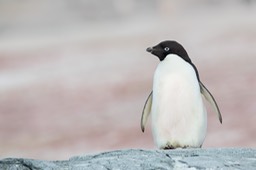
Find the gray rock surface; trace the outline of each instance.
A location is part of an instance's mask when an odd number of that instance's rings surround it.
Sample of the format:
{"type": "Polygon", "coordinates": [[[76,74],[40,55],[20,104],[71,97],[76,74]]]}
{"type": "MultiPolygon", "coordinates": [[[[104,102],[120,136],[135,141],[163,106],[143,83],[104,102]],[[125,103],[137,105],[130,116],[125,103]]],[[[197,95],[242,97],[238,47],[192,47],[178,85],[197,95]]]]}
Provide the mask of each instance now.
{"type": "Polygon", "coordinates": [[[105,152],[93,155],[76,156],[69,159],[70,160],[56,161],[43,161],[30,159],[16,158],[8,158],[0,160],[0,169],[15,170],[46,169],[93,169],[97,170],[120,169],[248,169],[246,170],[256,169],[256,149],[242,148],[226,148],[224,149],[187,149],[165,150],[142,150],[134,149],[105,152]]]}

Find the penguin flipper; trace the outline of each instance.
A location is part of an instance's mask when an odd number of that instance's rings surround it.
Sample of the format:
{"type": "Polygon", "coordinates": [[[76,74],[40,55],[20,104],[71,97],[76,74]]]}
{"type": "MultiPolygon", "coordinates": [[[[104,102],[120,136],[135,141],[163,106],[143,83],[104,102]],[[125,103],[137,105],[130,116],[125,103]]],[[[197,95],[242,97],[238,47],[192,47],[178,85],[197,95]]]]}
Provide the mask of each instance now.
{"type": "Polygon", "coordinates": [[[142,132],[144,132],[146,123],[149,115],[150,115],[152,103],[152,92],[153,92],[152,90],[148,97],[144,105],[141,118],[141,128],[142,132]]]}
{"type": "Polygon", "coordinates": [[[200,86],[201,95],[202,93],[203,95],[206,99],[212,106],[214,109],[214,110],[218,115],[218,117],[221,124],[222,122],[222,116],[220,112],[219,108],[216,101],[215,100],[213,96],[208,89],[204,86],[202,82],[199,82],[200,86]]]}

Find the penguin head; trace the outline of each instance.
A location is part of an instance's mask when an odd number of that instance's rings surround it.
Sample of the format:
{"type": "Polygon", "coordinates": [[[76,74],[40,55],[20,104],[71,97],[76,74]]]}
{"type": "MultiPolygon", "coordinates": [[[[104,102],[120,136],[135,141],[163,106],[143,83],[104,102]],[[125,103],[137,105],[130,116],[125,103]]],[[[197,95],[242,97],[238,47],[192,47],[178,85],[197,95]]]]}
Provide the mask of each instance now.
{"type": "Polygon", "coordinates": [[[163,61],[166,57],[167,55],[171,54],[175,54],[182,58],[186,61],[190,63],[191,63],[191,61],[186,51],[183,47],[182,45],[175,41],[165,40],[167,41],[163,41],[156,45],[157,46],[149,47],[145,50],[148,52],[149,52],[154,55],[158,57],[160,61],[163,61]]]}

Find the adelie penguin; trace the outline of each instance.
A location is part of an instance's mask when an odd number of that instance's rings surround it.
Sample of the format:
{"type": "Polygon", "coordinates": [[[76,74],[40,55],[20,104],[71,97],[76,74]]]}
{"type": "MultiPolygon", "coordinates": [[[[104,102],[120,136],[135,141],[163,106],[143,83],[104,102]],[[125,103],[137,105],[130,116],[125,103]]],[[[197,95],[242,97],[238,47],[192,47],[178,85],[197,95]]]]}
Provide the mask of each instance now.
{"type": "Polygon", "coordinates": [[[218,116],[220,123],[222,123],[222,117],[216,101],[210,92],[203,84],[200,80],[197,68],[194,65],[182,45],[175,41],[163,41],[155,46],[147,48],[146,51],[158,57],[160,61],[154,74],[153,85],[153,89],[148,97],[144,106],[141,121],[141,128],[144,133],[146,123],[149,115],[152,114],[152,131],[154,140],[158,148],[163,149],[188,148],[198,148],[202,146],[206,135],[207,127],[207,112],[203,102],[202,95],[211,104],[218,116]]]}

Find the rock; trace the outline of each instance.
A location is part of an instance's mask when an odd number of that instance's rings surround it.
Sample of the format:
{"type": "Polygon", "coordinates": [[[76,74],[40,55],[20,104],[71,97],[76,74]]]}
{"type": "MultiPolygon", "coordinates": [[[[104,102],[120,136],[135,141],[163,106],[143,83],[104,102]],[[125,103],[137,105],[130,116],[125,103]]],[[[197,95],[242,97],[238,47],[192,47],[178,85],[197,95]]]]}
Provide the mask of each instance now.
{"type": "Polygon", "coordinates": [[[45,170],[59,169],[63,169],[64,170],[69,169],[69,161],[46,161],[29,159],[17,158],[5,158],[7,159],[0,160],[0,169],[3,170],[42,170],[40,169],[45,170]]]}
{"type": "Polygon", "coordinates": [[[187,149],[165,150],[142,150],[134,149],[105,152],[94,155],[77,156],[73,157],[68,160],[58,161],[43,161],[30,159],[14,158],[8,158],[0,160],[0,169],[14,170],[49,169],[93,169],[97,170],[120,169],[248,169],[256,169],[256,149],[242,148],[228,148],[223,149],[187,149]]]}

